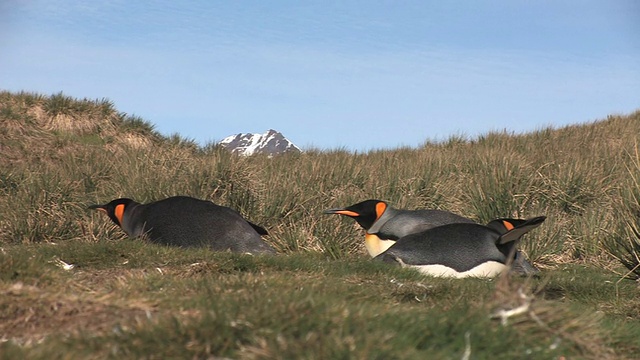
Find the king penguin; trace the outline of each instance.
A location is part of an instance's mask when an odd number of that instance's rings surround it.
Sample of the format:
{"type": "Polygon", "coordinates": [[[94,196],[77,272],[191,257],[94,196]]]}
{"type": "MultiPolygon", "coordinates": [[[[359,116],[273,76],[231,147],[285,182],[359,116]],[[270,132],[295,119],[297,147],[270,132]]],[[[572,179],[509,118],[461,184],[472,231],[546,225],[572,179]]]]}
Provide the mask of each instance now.
{"type": "Polygon", "coordinates": [[[246,220],[237,212],[231,208],[217,205],[212,202],[185,196],[176,196],[145,204],[141,204],[131,199],[125,198],[117,199],[103,205],[91,205],[88,209],[96,209],[105,213],[130,237],[146,236],[151,242],[166,245],[185,247],[208,247],[213,250],[255,254],[266,253],[275,253],[274,249],[260,237],[268,234],[265,229],[246,220]]]}
{"type": "Polygon", "coordinates": [[[338,214],[352,217],[365,231],[365,246],[370,255],[374,258],[394,244],[396,240],[407,235],[424,231],[437,226],[454,223],[474,223],[472,220],[447,211],[426,209],[416,210],[404,210],[392,208],[386,201],[370,199],[344,208],[328,209],[323,212],[327,214],[338,214]]]}
{"type": "Polygon", "coordinates": [[[470,277],[479,277],[483,278],[494,277],[508,269],[511,264],[518,242],[522,235],[539,226],[545,219],[544,215],[526,220],[516,219],[499,219],[493,221],[500,222],[509,230],[504,233],[500,232],[493,227],[470,223],[447,224],[400,238],[397,242],[374,259],[403,266],[417,268],[420,272],[434,276],[459,278],[470,277]]]}
{"type": "MultiPolygon", "coordinates": [[[[352,217],[365,231],[365,247],[372,258],[382,253],[395,244],[396,240],[411,234],[418,233],[436,227],[449,224],[456,224],[460,223],[475,224],[473,220],[447,211],[430,209],[409,210],[395,209],[383,200],[369,199],[356,204],[345,207],[325,210],[325,214],[338,214],[352,217]]],[[[521,252],[517,251],[515,255],[513,271],[525,275],[533,275],[539,272],[534,266],[529,263],[521,252]]],[[[501,221],[495,220],[486,225],[503,234],[509,230],[501,221]]]]}

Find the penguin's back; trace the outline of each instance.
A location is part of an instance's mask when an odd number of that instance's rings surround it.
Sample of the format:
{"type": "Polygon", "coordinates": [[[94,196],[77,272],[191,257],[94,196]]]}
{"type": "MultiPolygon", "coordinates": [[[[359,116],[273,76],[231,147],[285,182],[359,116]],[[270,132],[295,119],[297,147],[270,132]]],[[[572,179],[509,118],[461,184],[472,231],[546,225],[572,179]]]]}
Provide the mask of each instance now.
{"type": "Polygon", "coordinates": [[[386,262],[397,262],[401,260],[403,264],[410,266],[444,266],[458,273],[464,273],[486,263],[498,263],[503,265],[506,261],[506,256],[497,248],[496,243],[500,234],[493,230],[481,225],[472,223],[460,223],[440,226],[419,233],[411,234],[401,238],[392,246],[376,258],[386,262]]]}
{"type": "Polygon", "coordinates": [[[395,210],[396,213],[381,227],[378,233],[381,238],[390,239],[398,239],[413,234],[421,232],[444,225],[458,223],[474,223],[472,220],[447,211],[431,209],[425,209],[421,210],[395,210]]]}
{"type": "Polygon", "coordinates": [[[215,204],[209,201],[182,196],[177,196],[139,206],[134,214],[136,222],[143,224],[145,233],[150,241],[161,244],[185,247],[208,247],[217,251],[230,250],[236,252],[261,253],[265,252],[270,253],[275,252],[273,248],[264,242],[257,231],[261,229],[263,234],[267,232],[263,229],[249,222],[233,209],[215,204]]]}

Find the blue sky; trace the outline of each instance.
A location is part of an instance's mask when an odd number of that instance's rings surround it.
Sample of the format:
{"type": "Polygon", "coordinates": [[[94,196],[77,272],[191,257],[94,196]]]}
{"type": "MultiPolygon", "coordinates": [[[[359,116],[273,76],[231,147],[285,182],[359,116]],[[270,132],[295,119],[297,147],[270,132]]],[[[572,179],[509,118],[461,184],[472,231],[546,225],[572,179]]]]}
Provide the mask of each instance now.
{"type": "Polygon", "coordinates": [[[164,134],[176,133],[204,144],[241,132],[264,132],[273,127],[302,148],[366,150],[421,145],[426,139],[441,140],[453,135],[474,136],[491,131],[525,132],[545,127],[587,122],[640,109],[640,1],[350,1],[164,1],[8,0],[0,3],[0,89],[51,94],[61,92],[77,98],[111,99],[118,110],[145,118],[164,134]]]}

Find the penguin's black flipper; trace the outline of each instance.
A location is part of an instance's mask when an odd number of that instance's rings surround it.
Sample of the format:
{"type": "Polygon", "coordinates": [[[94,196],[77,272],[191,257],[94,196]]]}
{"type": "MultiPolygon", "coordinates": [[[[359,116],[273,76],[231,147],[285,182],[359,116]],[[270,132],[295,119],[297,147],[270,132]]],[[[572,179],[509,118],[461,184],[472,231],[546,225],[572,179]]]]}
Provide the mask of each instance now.
{"type": "Polygon", "coordinates": [[[396,256],[386,253],[382,253],[374,258],[374,260],[378,260],[391,265],[401,266],[402,264],[396,256]]]}
{"type": "Polygon", "coordinates": [[[253,228],[258,234],[263,235],[269,235],[268,231],[264,228],[249,221],[247,221],[253,228]]]}
{"type": "Polygon", "coordinates": [[[546,217],[544,216],[540,216],[538,217],[532,218],[514,226],[511,230],[501,235],[496,245],[501,245],[518,240],[522,236],[526,233],[533,229],[537,227],[545,221],[546,217]]]}

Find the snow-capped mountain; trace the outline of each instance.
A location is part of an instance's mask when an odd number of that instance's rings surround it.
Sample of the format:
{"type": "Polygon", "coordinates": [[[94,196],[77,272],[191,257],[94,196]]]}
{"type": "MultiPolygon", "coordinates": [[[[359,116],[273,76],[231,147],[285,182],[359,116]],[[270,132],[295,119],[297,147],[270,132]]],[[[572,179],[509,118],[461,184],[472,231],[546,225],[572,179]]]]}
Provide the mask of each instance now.
{"type": "Polygon", "coordinates": [[[255,154],[264,154],[273,155],[291,152],[302,152],[299,148],[277,131],[270,129],[266,133],[262,134],[243,133],[229,136],[219,142],[220,145],[236,154],[248,156],[255,154]]]}

